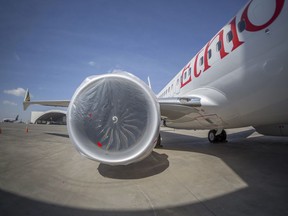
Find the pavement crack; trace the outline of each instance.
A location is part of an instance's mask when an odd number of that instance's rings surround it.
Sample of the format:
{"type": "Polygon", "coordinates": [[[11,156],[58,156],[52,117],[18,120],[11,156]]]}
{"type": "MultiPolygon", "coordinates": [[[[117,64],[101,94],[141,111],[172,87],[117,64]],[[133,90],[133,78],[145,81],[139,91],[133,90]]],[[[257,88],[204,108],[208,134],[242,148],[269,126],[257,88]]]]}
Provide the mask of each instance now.
{"type": "Polygon", "coordinates": [[[150,207],[153,211],[154,216],[157,216],[157,213],[153,204],[151,200],[147,194],[141,189],[139,185],[137,185],[138,190],[142,193],[146,200],[149,204],[150,207]]]}

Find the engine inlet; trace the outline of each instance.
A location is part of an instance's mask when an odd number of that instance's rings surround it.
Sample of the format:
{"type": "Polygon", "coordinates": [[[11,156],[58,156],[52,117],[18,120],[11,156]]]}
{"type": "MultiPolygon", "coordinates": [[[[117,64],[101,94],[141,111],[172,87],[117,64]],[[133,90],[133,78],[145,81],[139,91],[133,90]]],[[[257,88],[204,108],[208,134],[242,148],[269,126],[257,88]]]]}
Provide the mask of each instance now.
{"type": "Polygon", "coordinates": [[[159,105],[154,95],[145,83],[136,77],[127,73],[117,73],[91,77],[87,78],[80,86],[75,93],[71,101],[68,109],[67,120],[69,135],[77,149],[84,155],[92,159],[108,164],[116,165],[121,164],[127,164],[138,161],[149,155],[153,149],[159,133],[160,118],[159,109],[159,105]]]}

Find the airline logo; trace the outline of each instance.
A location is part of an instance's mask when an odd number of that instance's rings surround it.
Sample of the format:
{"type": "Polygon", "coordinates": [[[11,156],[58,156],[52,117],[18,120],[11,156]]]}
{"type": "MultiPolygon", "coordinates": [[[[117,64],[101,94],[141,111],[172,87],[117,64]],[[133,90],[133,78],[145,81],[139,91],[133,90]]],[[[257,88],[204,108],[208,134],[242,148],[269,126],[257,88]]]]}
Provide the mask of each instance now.
{"type": "MultiPolygon", "coordinates": [[[[212,65],[209,64],[209,59],[211,55],[211,45],[218,37],[217,48],[218,52],[219,50],[220,59],[222,59],[241,46],[245,42],[239,40],[239,33],[236,27],[236,15],[229,24],[230,30],[228,34],[232,34],[231,35],[229,43],[232,43],[232,48],[230,52],[227,52],[227,49],[224,48],[227,44],[224,39],[224,28],[221,29],[196,55],[194,60],[194,64],[190,62],[187,66],[184,67],[182,71],[181,82],[180,88],[182,88],[192,81],[192,79],[200,77],[202,73],[209,69],[212,65]]],[[[250,2],[242,12],[240,21],[238,24],[238,28],[241,23],[243,27],[242,31],[255,32],[265,29],[275,21],[281,12],[284,6],[285,0],[275,0],[276,7],[273,14],[271,14],[271,18],[266,22],[261,25],[255,25],[250,19],[248,15],[248,11],[250,6],[253,1],[250,2]]]]}

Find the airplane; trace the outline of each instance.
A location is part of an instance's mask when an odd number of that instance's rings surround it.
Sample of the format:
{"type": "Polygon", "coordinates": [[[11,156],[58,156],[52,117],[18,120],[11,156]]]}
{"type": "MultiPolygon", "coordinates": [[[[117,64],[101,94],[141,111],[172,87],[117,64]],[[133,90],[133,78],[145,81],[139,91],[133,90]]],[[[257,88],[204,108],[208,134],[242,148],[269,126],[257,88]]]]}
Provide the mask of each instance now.
{"type": "Polygon", "coordinates": [[[25,111],[30,104],[68,107],[67,114],[67,126],[70,139],[80,153],[88,158],[110,165],[125,165],[139,161],[147,157],[161,140],[160,133],[160,125],[162,120],[164,126],[178,129],[209,130],[208,136],[209,142],[225,142],[227,137],[225,129],[252,126],[261,134],[279,136],[288,136],[288,63],[287,59],[288,47],[288,2],[284,0],[251,0],[191,59],[156,96],[146,83],[130,73],[122,72],[91,76],[85,79],[75,92],[71,100],[59,101],[30,101],[29,91],[27,90],[23,104],[25,111]]]}
{"type": "Polygon", "coordinates": [[[18,115],[14,118],[16,119],[10,118],[4,118],[2,122],[6,122],[13,123],[18,121],[19,115],[18,115]]]}

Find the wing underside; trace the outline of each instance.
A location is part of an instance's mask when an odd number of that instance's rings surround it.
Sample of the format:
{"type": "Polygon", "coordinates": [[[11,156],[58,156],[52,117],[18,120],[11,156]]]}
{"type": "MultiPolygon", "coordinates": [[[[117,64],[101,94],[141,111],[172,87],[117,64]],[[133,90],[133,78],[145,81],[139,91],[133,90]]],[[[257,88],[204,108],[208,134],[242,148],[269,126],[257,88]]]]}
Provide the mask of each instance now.
{"type": "Polygon", "coordinates": [[[222,127],[224,123],[218,115],[212,111],[217,105],[211,103],[207,103],[207,100],[203,100],[203,98],[199,97],[183,97],[179,98],[158,98],[158,103],[159,101],[160,107],[161,117],[165,126],[173,128],[186,129],[208,129],[213,128],[213,129],[217,128],[222,127]],[[207,107],[209,111],[207,113],[207,107]]]}

